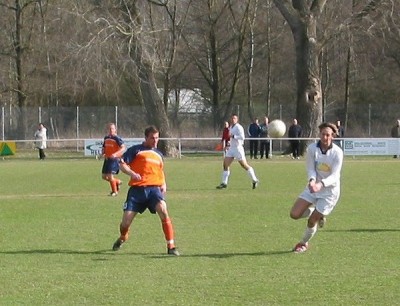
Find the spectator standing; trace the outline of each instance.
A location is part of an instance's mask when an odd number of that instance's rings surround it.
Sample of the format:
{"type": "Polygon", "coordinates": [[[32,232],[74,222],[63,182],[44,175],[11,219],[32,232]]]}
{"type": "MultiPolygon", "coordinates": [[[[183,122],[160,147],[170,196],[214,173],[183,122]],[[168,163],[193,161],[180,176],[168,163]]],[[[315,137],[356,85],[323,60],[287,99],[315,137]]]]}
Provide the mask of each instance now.
{"type": "Polygon", "coordinates": [[[230,122],[226,121],[224,123],[224,128],[223,128],[221,141],[222,145],[222,149],[224,153],[224,155],[230,145],[230,136],[229,127],[229,123],[230,122]]]}
{"type": "Polygon", "coordinates": [[[265,154],[265,158],[268,159],[270,154],[270,140],[267,138],[269,138],[268,131],[269,118],[266,116],[264,118],[264,122],[260,124],[260,139],[261,137],[260,144],[260,158],[262,159],[264,156],[265,154]]]}
{"type": "Polygon", "coordinates": [[[46,158],[45,151],[44,151],[47,147],[47,130],[45,126],[41,123],[39,123],[38,128],[34,134],[35,143],[35,147],[39,150],[39,156],[40,160],[44,160],[46,158]]]}
{"type": "Polygon", "coordinates": [[[338,145],[339,147],[343,148],[343,139],[345,135],[344,127],[341,125],[341,121],[339,120],[337,120],[336,123],[337,131],[336,138],[341,138],[337,140],[334,140],[334,143],[338,145]]]}
{"type": "Polygon", "coordinates": [[[248,132],[250,147],[250,159],[255,158],[253,159],[257,159],[258,145],[260,133],[261,132],[258,120],[258,118],[255,118],[248,128],[248,132]]]}
{"type": "MultiPolygon", "coordinates": [[[[391,132],[391,137],[396,138],[400,138],[400,119],[398,119],[395,126],[392,127],[391,132]]],[[[399,154],[397,154],[392,157],[394,158],[398,158],[399,156],[399,154]]]]}
{"type": "Polygon", "coordinates": [[[293,159],[299,159],[300,155],[300,140],[295,138],[301,138],[302,134],[302,128],[298,123],[297,119],[293,118],[292,124],[289,128],[288,133],[288,137],[292,139],[289,140],[290,143],[292,156],[293,159]]]}

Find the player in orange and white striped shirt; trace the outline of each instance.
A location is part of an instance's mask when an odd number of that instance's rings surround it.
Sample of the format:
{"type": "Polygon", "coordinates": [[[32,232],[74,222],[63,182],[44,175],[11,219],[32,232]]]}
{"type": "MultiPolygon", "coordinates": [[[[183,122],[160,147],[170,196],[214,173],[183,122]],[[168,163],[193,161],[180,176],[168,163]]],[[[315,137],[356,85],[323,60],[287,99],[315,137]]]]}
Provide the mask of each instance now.
{"type": "Polygon", "coordinates": [[[121,160],[120,167],[121,171],[130,176],[130,180],[128,184],[131,186],[128,192],[127,197],[123,208],[124,212],[120,226],[120,236],[115,242],[113,246],[114,251],[119,250],[122,244],[128,239],[130,227],[134,218],[138,213],[142,213],[147,209],[153,214],[157,213],[161,221],[163,230],[167,244],[167,254],[172,255],[179,256],[179,252],[175,248],[174,233],[172,224],[164,197],[166,190],[166,185],[163,167],[163,155],[157,148],[159,137],[159,132],[153,125],[145,129],[145,141],[141,144],[130,147],[124,154],[121,160]]]}

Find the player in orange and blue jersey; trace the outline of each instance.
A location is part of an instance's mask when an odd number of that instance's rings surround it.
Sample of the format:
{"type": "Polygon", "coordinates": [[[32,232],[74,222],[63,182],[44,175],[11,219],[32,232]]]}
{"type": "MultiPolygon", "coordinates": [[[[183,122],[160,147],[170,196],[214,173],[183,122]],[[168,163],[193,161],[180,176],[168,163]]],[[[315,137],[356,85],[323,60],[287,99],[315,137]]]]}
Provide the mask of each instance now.
{"type": "Polygon", "coordinates": [[[128,240],[130,227],[134,218],[138,213],[142,214],[147,209],[153,214],[157,213],[161,221],[162,227],[167,244],[167,254],[172,255],[179,256],[179,252],[175,249],[174,232],[172,224],[164,197],[166,190],[166,184],[163,166],[163,155],[157,148],[159,137],[159,132],[153,125],[145,129],[145,141],[141,144],[130,147],[123,155],[120,164],[120,170],[131,177],[129,183],[130,187],[123,208],[124,213],[120,225],[120,236],[115,242],[113,246],[114,251],[119,250],[122,244],[128,240]]]}
{"type": "Polygon", "coordinates": [[[119,162],[120,158],[125,151],[126,147],[123,140],[117,135],[117,131],[116,127],[114,123],[107,124],[108,134],[104,138],[102,149],[102,154],[104,158],[104,161],[102,169],[102,178],[110,183],[111,189],[110,196],[117,196],[120,186],[122,182],[113,175],[119,174],[119,162]]]}

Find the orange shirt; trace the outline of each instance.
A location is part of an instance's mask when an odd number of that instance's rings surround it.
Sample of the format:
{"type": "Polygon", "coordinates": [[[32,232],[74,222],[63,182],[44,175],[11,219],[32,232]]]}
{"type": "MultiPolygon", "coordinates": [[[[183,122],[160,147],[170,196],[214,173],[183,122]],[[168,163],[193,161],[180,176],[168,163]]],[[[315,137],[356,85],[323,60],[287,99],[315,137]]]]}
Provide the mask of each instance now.
{"type": "Polygon", "coordinates": [[[136,181],[131,179],[128,184],[131,186],[161,186],[165,184],[165,177],[163,169],[163,156],[161,152],[157,149],[153,148],[148,148],[142,145],[135,145],[128,149],[124,154],[122,159],[133,171],[141,175],[142,179],[140,181],[136,181]]]}
{"type": "Polygon", "coordinates": [[[103,148],[103,152],[106,158],[110,158],[112,154],[113,154],[119,150],[124,143],[122,139],[119,136],[115,135],[108,135],[104,137],[103,148]]]}

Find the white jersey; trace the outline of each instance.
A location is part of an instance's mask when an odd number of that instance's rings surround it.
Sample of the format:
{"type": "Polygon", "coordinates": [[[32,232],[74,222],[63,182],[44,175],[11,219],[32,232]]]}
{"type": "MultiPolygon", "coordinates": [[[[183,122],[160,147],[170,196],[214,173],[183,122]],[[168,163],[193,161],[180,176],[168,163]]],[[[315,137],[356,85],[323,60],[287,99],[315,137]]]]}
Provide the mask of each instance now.
{"type": "Polygon", "coordinates": [[[299,197],[312,204],[315,205],[316,210],[325,216],[329,215],[336,205],[340,195],[340,173],[343,161],[343,152],[340,147],[333,143],[331,148],[328,149],[325,153],[320,150],[319,141],[318,143],[314,143],[308,146],[307,151],[306,163],[307,167],[308,180],[314,179],[318,182],[322,182],[323,186],[319,192],[311,193],[307,185],[299,197]]]}
{"type": "Polygon", "coordinates": [[[239,123],[237,123],[231,127],[230,128],[230,133],[231,137],[230,146],[233,147],[238,148],[239,146],[243,147],[245,138],[245,134],[244,129],[239,123]]]}
{"type": "Polygon", "coordinates": [[[334,188],[340,190],[340,174],[342,166],[343,160],[343,153],[342,149],[338,146],[332,142],[332,147],[327,150],[324,154],[320,148],[319,142],[308,145],[307,151],[307,158],[306,162],[307,168],[308,180],[314,179],[318,182],[323,182],[323,189],[330,189],[334,188]]]}

